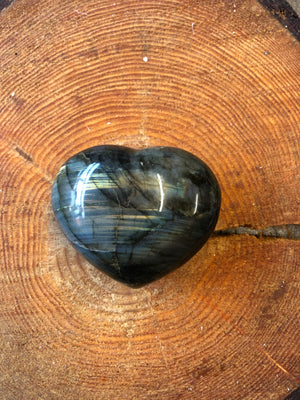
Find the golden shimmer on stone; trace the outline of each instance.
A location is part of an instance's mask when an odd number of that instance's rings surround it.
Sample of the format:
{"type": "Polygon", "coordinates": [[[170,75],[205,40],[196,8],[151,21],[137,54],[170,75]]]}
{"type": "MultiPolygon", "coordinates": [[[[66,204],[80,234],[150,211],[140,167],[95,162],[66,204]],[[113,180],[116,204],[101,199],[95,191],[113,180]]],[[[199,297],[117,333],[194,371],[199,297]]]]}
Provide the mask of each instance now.
{"type": "Polygon", "coordinates": [[[91,263],[113,278],[131,287],[140,287],[165,275],[181,265],[196,253],[208,239],[216,224],[219,212],[221,198],[219,185],[211,170],[199,159],[187,151],[170,147],[155,147],[139,150],[118,146],[106,145],[87,149],[71,157],[60,169],[54,183],[52,193],[52,204],[57,219],[64,233],[78,251],[91,263]]]}

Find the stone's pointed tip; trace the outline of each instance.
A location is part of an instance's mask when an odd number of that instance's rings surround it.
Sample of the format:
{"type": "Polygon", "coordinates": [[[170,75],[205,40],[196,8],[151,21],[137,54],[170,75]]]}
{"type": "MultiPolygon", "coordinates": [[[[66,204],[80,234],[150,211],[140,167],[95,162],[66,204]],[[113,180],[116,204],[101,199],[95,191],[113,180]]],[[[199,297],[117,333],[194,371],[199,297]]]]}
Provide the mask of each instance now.
{"type": "Polygon", "coordinates": [[[163,276],[177,268],[194,255],[205,243],[214,229],[219,213],[221,198],[219,185],[211,170],[198,158],[185,150],[169,147],[155,147],[139,150],[134,150],[127,147],[109,145],[91,148],[74,155],[62,166],[55,180],[52,192],[52,204],[57,219],[64,233],[74,246],[88,261],[111,277],[132,288],[139,288],[163,276]]]}

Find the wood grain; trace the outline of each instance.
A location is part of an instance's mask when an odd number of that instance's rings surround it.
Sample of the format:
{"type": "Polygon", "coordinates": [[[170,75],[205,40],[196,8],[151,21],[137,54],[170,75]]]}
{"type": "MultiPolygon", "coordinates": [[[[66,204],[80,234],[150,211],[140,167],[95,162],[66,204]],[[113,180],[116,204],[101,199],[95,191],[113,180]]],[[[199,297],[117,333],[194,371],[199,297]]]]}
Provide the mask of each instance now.
{"type": "Polygon", "coordinates": [[[91,146],[102,144],[119,144],[139,148],[156,145],[181,147],[199,156],[212,168],[220,183],[223,198],[217,230],[242,227],[264,230],[271,226],[300,224],[299,201],[300,47],[298,42],[255,0],[213,2],[209,0],[161,1],[100,1],[16,0],[0,12],[0,217],[0,235],[0,391],[4,400],[35,399],[231,399],[283,399],[300,385],[299,306],[299,241],[286,238],[272,238],[243,235],[214,235],[196,256],[178,270],[157,282],[137,290],[127,288],[105,276],[81,258],[69,244],[56,224],[50,204],[51,185],[61,164],[74,153],[91,146]]]}

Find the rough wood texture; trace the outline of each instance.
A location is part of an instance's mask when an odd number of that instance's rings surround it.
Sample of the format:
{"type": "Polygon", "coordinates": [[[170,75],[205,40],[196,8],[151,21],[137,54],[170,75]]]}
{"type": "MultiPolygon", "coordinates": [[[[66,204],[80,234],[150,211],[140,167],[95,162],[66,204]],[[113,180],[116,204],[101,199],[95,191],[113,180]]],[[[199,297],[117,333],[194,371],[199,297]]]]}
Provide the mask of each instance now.
{"type": "Polygon", "coordinates": [[[299,223],[299,140],[300,46],[293,37],[254,0],[217,1],[206,0],[164,1],[103,1],[16,0],[0,12],[0,112],[0,201],[1,205],[0,314],[0,393],[4,400],[73,399],[283,399],[300,385],[299,328],[299,240],[231,233],[227,229],[242,227],[264,230],[268,227],[299,223]],[[227,235],[215,234],[203,249],[183,267],[161,280],[139,290],[129,289],[109,279],[82,259],[68,243],[56,224],[50,205],[51,185],[60,166],[69,156],[87,147],[107,143],[141,147],[156,145],[178,146],[194,153],[212,167],[222,187],[223,199],[218,231],[227,230],[227,235]]]}

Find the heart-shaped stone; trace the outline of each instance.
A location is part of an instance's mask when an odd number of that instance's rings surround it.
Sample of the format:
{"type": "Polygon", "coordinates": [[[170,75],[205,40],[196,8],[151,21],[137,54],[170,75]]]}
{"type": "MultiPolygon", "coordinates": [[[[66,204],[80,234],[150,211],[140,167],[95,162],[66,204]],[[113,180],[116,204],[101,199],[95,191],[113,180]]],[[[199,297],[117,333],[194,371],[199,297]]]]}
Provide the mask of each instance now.
{"type": "Polygon", "coordinates": [[[221,197],[218,183],[212,172],[200,159],[188,152],[177,148],[167,147],[155,147],[139,150],[118,146],[106,145],[91,148],[81,152],[70,158],[60,169],[55,180],[52,192],[52,202],[55,215],[64,233],[74,246],[88,261],[111,277],[131,287],[140,287],[165,275],[181,265],[196,253],[205,243],[214,229],[219,213],[221,197]]]}

